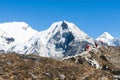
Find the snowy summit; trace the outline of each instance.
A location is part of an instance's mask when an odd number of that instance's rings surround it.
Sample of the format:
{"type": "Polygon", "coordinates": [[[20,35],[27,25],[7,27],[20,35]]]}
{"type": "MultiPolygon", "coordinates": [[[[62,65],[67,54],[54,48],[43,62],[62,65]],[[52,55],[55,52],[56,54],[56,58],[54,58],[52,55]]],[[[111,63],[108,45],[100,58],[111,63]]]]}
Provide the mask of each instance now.
{"type": "Polygon", "coordinates": [[[99,37],[95,40],[100,41],[107,43],[109,46],[110,44],[112,39],[113,41],[114,37],[110,34],[108,32],[104,32],[103,34],[99,36],[99,37]]]}
{"type": "MultiPolygon", "coordinates": [[[[95,40],[89,36],[84,32],[78,28],[75,24],[65,21],[60,21],[52,24],[47,30],[39,32],[31,28],[27,23],[23,22],[15,22],[1,23],[0,26],[0,51],[7,52],[15,52],[21,54],[34,54],[45,57],[60,58],[62,58],[70,56],[74,56],[83,52],[84,49],[85,51],[86,45],[90,45],[91,47],[95,46],[95,40]]],[[[109,45],[116,46],[120,46],[120,41],[119,39],[115,39],[107,32],[106,32],[101,35],[101,36],[96,39],[98,41],[102,41],[107,44],[109,45]]]]}
{"type": "Polygon", "coordinates": [[[60,22],[56,22],[52,24],[50,28],[44,31],[40,32],[32,37],[30,40],[25,43],[20,45],[16,45],[15,47],[11,49],[12,51],[17,52],[23,54],[31,54],[29,53],[35,54],[46,57],[56,57],[60,58],[64,57],[71,56],[78,54],[82,52],[84,46],[88,43],[92,45],[94,45],[94,40],[85,33],[78,28],[77,26],[72,23],[70,23],[66,21],[58,21],[60,22]]]}
{"type": "Polygon", "coordinates": [[[32,29],[27,23],[23,22],[8,22],[6,23],[1,23],[0,26],[0,50],[3,51],[7,51],[11,46],[20,44],[26,42],[24,41],[28,41],[36,32],[37,34],[37,31],[32,29]]]}

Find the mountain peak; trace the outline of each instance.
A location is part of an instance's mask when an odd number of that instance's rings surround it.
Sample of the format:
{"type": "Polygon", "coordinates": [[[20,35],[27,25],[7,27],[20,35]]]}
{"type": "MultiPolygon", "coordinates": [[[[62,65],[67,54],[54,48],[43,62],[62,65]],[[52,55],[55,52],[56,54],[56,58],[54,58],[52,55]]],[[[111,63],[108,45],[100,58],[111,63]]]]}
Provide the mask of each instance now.
{"type": "Polygon", "coordinates": [[[63,27],[61,26],[66,26],[75,25],[72,23],[68,22],[64,20],[62,21],[55,22],[50,26],[58,26],[63,27]]]}
{"type": "Polygon", "coordinates": [[[12,27],[17,27],[15,26],[20,27],[28,27],[29,25],[27,23],[23,22],[17,22],[13,21],[15,22],[10,22],[0,23],[0,27],[9,27],[7,26],[12,27]]]}
{"type": "Polygon", "coordinates": [[[48,30],[51,31],[69,31],[79,33],[80,29],[74,24],[70,22],[68,22],[64,20],[62,21],[54,22],[48,30]]]}
{"type": "Polygon", "coordinates": [[[73,56],[73,55],[81,53],[83,51],[83,47],[87,44],[90,43],[88,44],[94,45],[94,40],[81,30],[74,24],[66,21],[58,21],[60,22],[56,22],[51,25],[48,29],[35,35],[27,42],[23,44],[22,45],[24,46],[19,45],[15,47],[13,51],[27,54],[31,53],[41,55],[39,56],[49,57],[53,57],[60,58],[69,56],[73,56]]]}
{"type": "MultiPolygon", "coordinates": [[[[68,22],[64,20],[64,21],[59,21],[59,22],[56,22],[51,25],[50,28],[46,31],[52,34],[51,35],[53,35],[57,33],[60,32],[61,35],[62,33],[68,33],[69,32],[72,33],[73,35],[76,36],[76,37],[84,40],[86,37],[85,36],[89,36],[81,30],[74,24],[70,22],[68,22]]],[[[49,35],[50,35],[50,34],[49,35]]]]}
{"type": "Polygon", "coordinates": [[[61,26],[63,30],[68,28],[68,25],[66,21],[63,21],[61,25],[61,26]]]}
{"type": "Polygon", "coordinates": [[[1,42],[0,43],[1,44],[5,44],[5,45],[7,44],[3,42],[7,41],[8,42],[7,40],[9,39],[13,40],[14,38],[14,40],[11,45],[14,45],[23,43],[28,40],[36,33],[37,33],[37,31],[31,28],[27,23],[23,22],[7,22],[3,23],[0,23],[0,34],[1,32],[0,37],[1,38],[0,41],[3,41],[1,42]]]}
{"type": "Polygon", "coordinates": [[[98,41],[102,41],[108,44],[109,45],[111,45],[111,42],[114,38],[112,35],[107,32],[104,32],[103,34],[99,36],[96,40],[98,41]]]}
{"type": "Polygon", "coordinates": [[[115,38],[110,34],[111,33],[105,32],[99,37],[97,38],[101,38],[102,40],[102,38],[106,39],[110,39],[111,40],[115,38]]]}

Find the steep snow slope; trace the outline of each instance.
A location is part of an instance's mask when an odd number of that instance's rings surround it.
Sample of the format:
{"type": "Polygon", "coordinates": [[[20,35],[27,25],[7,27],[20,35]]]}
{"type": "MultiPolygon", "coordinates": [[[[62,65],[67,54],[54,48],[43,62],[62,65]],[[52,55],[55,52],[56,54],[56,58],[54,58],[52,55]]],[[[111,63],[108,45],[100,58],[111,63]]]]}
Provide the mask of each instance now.
{"type": "Polygon", "coordinates": [[[4,23],[0,24],[0,30],[5,32],[15,38],[15,42],[18,43],[22,43],[30,39],[37,31],[33,30],[29,25],[23,22],[7,22],[9,23],[4,23]]]}
{"type": "Polygon", "coordinates": [[[14,38],[12,37],[8,34],[7,33],[0,30],[0,52],[3,52],[8,50],[11,45],[14,41],[14,38]]]}
{"type": "Polygon", "coordinates": [[[0,50],[4,51],[2,50],[7,51],[7,49],[14,45],[20,44],[26,42],[24,41],[28,41],[36,32],[37,34],[37,31],[33,30],[29,25],[23,22],[10,22],[6,23],[1,23],[0,26],[0,50]]]}
{"type": "Polygon", "coordinates": [[[27,42],[23,44],[16,46],[15,46],[11,49],[14,53],[14,51],[22,54],[29,54],[31,53],[36,54],[42,56],[49,57],[53,57],[57,58],[56,57],[60,58],[68,56],[73,56],[71,55],[80,54],[78,53],[82,52],[83,48],[88,43],[92,45],[94,45],[94,40],[85,33],[77,28],[77,26],[72,23],[70,23],[66,21],[62,21],[54,23],[53,23],[49,29],[45,31],[40,32],[34,36],[27,42]]]}

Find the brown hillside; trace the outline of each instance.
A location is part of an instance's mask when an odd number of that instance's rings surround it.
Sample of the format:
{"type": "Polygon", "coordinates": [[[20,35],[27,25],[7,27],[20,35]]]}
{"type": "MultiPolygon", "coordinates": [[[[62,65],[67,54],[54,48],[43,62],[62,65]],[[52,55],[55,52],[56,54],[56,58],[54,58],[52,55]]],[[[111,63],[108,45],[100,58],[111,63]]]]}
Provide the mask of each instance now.
{"type": "Polygon", "coordinates": [[[12,53],[8,54],[0,54],[0,80],[113,80],[112,75],[111,73],[98,69],[95,69],[95,68],[88,65],[82,64],[70,63],[72,62],[68,60],[60,61],[54,59],[41,57],[37,56],[30,55],[24,56],[26,55],[20,55],[12,53]]]}

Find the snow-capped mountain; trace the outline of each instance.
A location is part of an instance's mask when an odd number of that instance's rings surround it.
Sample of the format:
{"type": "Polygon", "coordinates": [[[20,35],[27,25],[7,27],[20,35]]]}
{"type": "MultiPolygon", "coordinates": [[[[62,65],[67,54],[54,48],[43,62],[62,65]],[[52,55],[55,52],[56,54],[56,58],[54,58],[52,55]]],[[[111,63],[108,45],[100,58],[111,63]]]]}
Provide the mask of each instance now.
{"type": "MultiPolygon", "coordinates": [[[[0,24],[0,52],[14,52],[22,54],[35,54],[46,57],[62,58],[64,57],[73,56],[82,52],[86,46],[88,44],[92,46],[95,46],[95,40],[90,37],[85,33],[78,28],[77,27],[75,24],[67,22],[68,21],[60,21],[52,24],[51,27],[44,31],[39,32],[33,29],[27,24],[24,22],[12,22],[4,23],[0,24]]],[[[96,42],[101,45],[101,41],[102,43],[102,45],[119,46],[120,46],[120,39],[117,39],[115,38],[107,32],[104,32],[101,36],[96,39],[96,42]]]]}
{"type": "Polygon", "coordinates": [[[37,31],[32,29],[29,25],[23,22],[9,22],[5,23],[1,23],[0,26],[0,51],[5,51],[5,52],[11,47],[14,45],[16,45],[26,42],[24,41],[28,41],[36,32],[37,34],[37,31]]]}
{"type": "Polygon", "coordinates": [[[77,26],[72,23],[70,23],[66,21],[59,21],[61,22],[56,22],[52,24],[50,28],[44,31],[40,32],[32,37],[31,39],[23,44],[12,47],[10,50],[11,51],[23,54],[31,54],[29,53],[35,54],[46,57],[56,57],[60,58],[68,56],[72,56],[76,54],[80,54],[78,53],[82,52],[83,48],[87,44],[95,45],[94,44],[94,40],[85,33],[79,29],[78,30],[77,26]]]}
{"type": "Polygon", "coordinates": [[[101,41],[108,44],[109,45],[111,45],[111,42],[114,38],[112,35],[107,32],[104,32],[103,34],[99,36],[96,40],[99,41],[101,41]]]}
{"type": "Polygon", "coordinates": [[[120,39],[116,38],[115,38],[110,34],[107,32],[105,32],[95,40],[100,41],[101,41],[108,44],[110,46],[120,46],[120,39]]]}

